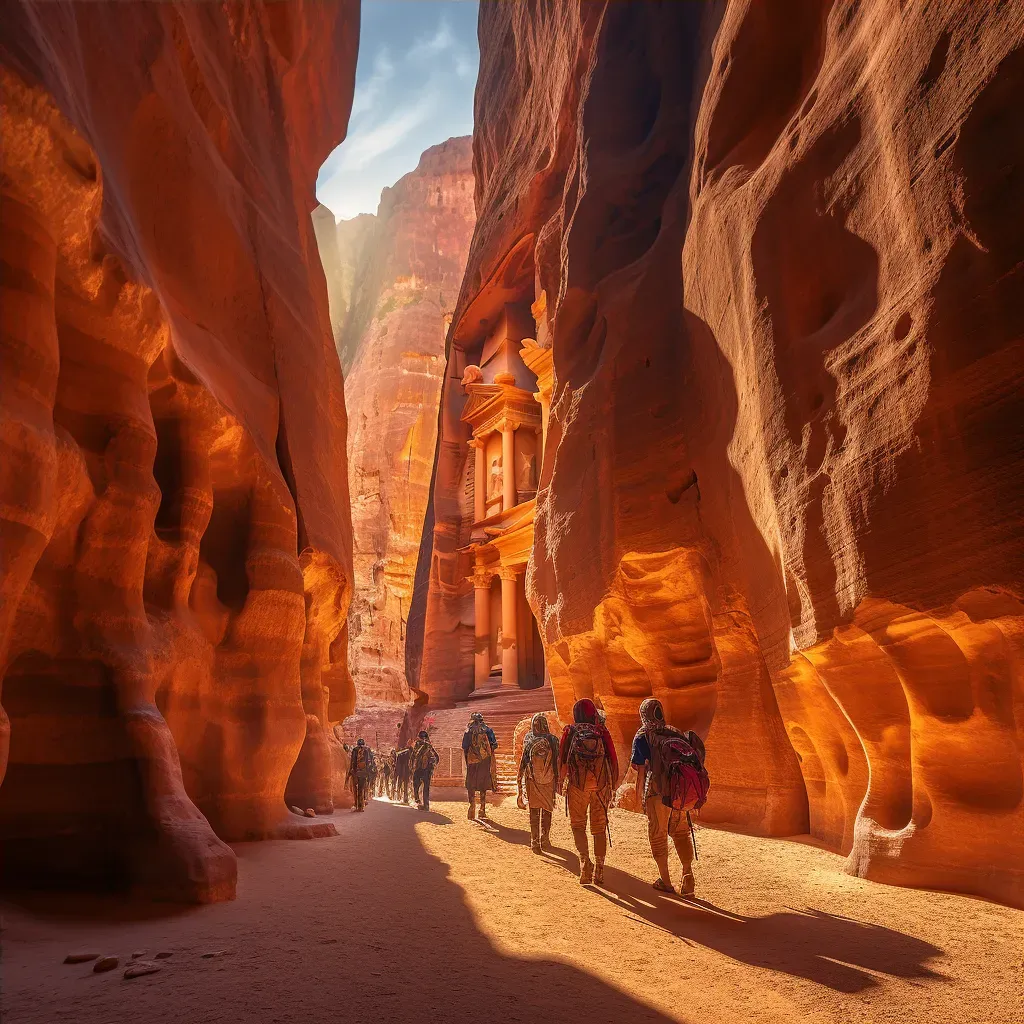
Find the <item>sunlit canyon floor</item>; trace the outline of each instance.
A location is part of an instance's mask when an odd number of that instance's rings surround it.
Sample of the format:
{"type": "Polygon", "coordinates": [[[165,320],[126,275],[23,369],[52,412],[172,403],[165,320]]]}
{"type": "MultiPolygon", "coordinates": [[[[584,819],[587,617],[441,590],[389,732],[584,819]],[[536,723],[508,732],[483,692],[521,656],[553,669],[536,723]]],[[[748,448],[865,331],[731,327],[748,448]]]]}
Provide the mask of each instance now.
{"type": "Polygon", "coordinates": [[[1,1018],[7,1024],[208,1022],[431,1021],[556,1022],[723,1021],[1009,1022],[1023,1020],[1024,914],[980,900],[878,885],[841,874],[842,858],[804,843],[758,839],[706,829],[699,833],[698,904],[692,906],[653,892],[644,818],[615,811],[606,890],[580,889],[565,813],[555,812],[554,853],[542,858],[530,853],[527,814],[507,799],[488,825],[467,822],[464,803],[436,802],[430,814],[376,800],[365,814],[338,812],[339,839],[241,845],[237,901],[194,908],[113,904],[108,900],[45,896],[5,903],[1,1018]],[[86,949],[128,957],[136,950],[172,952],[159,973],[133,980],[61,963],[68,952],[86,949]]]}

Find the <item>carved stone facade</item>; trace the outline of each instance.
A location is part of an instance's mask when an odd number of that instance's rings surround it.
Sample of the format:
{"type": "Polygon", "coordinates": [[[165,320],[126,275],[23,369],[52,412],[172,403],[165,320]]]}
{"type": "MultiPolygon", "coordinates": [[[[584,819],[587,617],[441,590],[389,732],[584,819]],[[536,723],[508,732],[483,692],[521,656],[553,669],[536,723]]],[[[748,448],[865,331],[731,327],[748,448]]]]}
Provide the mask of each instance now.
{"type": "MultiPolygon", "coordinates": [[[[542,458],[545,411],[533,388],[546,389],[527,360],[527,356],[544,372],[535,339],[519,337],[528,321],[517,304],[502,313],[495,328],[481,343],[481,365],[468,364],[461,378],[466,397],[460,420],[471,428],[472,436],[468,443],[474,463],[472,519],[468,543],[458,549],[472,567],[467,576],[474,588],[474,689],[484,687],[492,675],[500,675],[502,687],[532,688],[544,684],[544,656],[533,616],[525,597],[525,570],[533,545],[533,518],[539,467],[542,458]]],[[[550,361],[548,357],[546,387],[550,392],[550,361]]]]}

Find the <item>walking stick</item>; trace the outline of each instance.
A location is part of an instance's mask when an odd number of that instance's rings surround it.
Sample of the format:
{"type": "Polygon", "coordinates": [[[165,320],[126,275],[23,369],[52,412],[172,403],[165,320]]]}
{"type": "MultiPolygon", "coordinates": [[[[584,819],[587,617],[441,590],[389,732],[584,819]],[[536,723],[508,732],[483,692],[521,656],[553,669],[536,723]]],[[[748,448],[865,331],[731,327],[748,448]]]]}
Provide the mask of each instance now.
{"type": "Polygon", "coordinates": [[[695,860],[699,860],[696,843],[694,826],[689,811],[686,811],[686,815],[691,835],[691,839],[693,847],[695,860]]]}

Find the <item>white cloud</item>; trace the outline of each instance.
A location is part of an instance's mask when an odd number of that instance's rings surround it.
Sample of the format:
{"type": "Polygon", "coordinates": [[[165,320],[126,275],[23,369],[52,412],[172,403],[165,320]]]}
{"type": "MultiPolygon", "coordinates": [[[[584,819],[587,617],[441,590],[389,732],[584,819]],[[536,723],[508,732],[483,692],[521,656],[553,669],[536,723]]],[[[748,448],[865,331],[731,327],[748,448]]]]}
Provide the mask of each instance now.
{"type": "Polygon", "coordinates": [[[420,37],[409,50],[408,57],[414,60],[435,57],[455,46],[455,38],[446,20],[442,17],[436,30],[433,35],[420,37]]]}
{"type": "Polygon", "coordinates": [[[454,63],[454,69],[457,76],[462,79],[475,79],[477,72],[477,67],[473,60],[461,51],[455,54],[454,63]]]}
{"type": "Polygon", "coordinates": [[[383,154],[388,152],[401,143],[410,132],[436,112],[441,101],[437,90],[428,86],[416,102],[398,110],[385,120],[364,131],[358,131],[349,137],[343,146],[338,170],[345,171],[359,170],[383,154]]]}
{"type": "Polygon", "coordinates": [[[395,67],[392,61],[387,47],[382,47],[378,52],[374,60],[372,74],[366,82],[357,86],[351,113],[351,117],[354,121],[358,116],[371,110],[377,103],[385,87],[395,75],[395,67]]]}

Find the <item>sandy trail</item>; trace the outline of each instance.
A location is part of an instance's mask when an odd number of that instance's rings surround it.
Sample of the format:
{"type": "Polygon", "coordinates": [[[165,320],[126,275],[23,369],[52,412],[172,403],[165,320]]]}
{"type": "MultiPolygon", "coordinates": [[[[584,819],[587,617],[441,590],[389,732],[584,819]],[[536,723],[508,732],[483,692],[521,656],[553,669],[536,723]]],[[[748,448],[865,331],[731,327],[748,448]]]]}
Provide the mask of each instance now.
{"type": "Polygon", "coordinates": [[[841,858],[808,845],[701,830],[697,906],[654,893],[643,818],[615,811],[606,891],[580,889],[567,821],[556,811],[553,855],[542,858],[530,853],[527,815],[510,801],[494,810],[490,826],[466,821],[465,804],[436,802],[430,814],[377,801],[365,814],[338,813],[339,839],[241,845],[237,901],[199,908],[122,904],[94,898],[45,896],[5,903],[1,1002],[3,1024],[162,1022],[288,1024],[323,1020],[553,1022],[887,1022],[948,1021],[1005,1024],[1024,1021],[1024,914],[979,900],[881,886],[840,874],[841,858]],[[133,950],[173,952],[160,973],[131,981],[61,963],[67,952],[86,948],[127,958],[133,950]]]}

